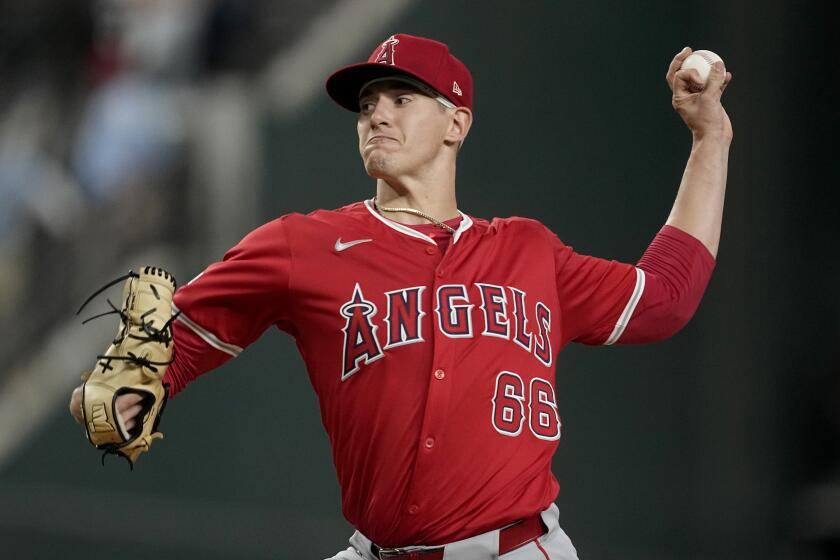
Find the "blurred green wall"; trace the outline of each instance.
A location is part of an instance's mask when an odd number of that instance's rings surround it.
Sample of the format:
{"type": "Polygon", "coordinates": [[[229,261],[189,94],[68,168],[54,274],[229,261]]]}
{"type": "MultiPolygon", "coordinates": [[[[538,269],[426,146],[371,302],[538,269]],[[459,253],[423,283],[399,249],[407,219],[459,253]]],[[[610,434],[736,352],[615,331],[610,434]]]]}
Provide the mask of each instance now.
{"type": "MultiPolygon", "coordinates": [[[[721,53],[735,77],[723,100],[735,128],[722,247],[715,275],[695,319],[675,338],[653,346],[600,349],[569,347],[558,358],[558,397],[565,430],[554,467],[561,484],[561,522],[584,558],[799,558],[793,536],[793,487],[807,471],[796,430],[803,405],[796,396],[822,366],[838,332],[837,263],[824,259],[836,241],[836,173],[826,167],[833,137],[821,127],[820,103],[830,97],[817,76],[828,20],[791,3],[763,2],[760,11],[726,2],[462,2],[421,2],[392,30],[440,38],[470,67],[475,77],[475,124],[459,159],[459,207],[480,217],[522,215],[540,219],[580,252],[634,262],[667,217],[690,147],[690,135],[671,108],[664,74],[671,57],[685,44],[721,53]]],[[[17,509],[1,513],[0,542],[10,558],[77,558],[92,550],[127,558],[320,558],[334,554],[349,536],[315,399],[291,340],[272,331],[236,360],[200,380],[170,404],[164,422],[166,437],[132,474],[119,462],[102,469],[62,407],[45,432],[0,473],[0,491],[17,509]],[[155,547],[129,541],[133,507],[154,519],[133,521],[135,528],[150,522],[155,547]],[[43,531],[15,526],[15,518],[28,507],[43,511],[43,531]],[[74,516],[89,519],[90,533],[79,535],[74,516]],[[113,527],[113,538],[94,538],[94,527],[113,527]]],[[[296,118],[268,120],[265,127],[265,220],[287,212],[339,206],[372,195],[373,184],[357,160],[354,116],[337,108],[324,97],[296,118]]],[[[361,52],[346,54],[348,63],[367,56],[379,37],[361,52]]]]}

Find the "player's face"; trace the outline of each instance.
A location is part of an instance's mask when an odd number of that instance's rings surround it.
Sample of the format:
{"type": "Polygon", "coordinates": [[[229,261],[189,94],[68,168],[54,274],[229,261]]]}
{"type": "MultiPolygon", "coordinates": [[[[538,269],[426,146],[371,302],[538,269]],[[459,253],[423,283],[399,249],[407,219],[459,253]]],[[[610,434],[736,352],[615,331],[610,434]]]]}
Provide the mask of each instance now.
{"type": "Polygon", "coordinates": [[[446,135],[452,118],[440,103],[408,84],[397,81],[383,81],[366,88],[360,96],[360,110],[357,128],[359,139],[359,148],[367,173],[373,177],[386,179],[422,173],[424,167],[432,165],[443,155],[446,135]]]}

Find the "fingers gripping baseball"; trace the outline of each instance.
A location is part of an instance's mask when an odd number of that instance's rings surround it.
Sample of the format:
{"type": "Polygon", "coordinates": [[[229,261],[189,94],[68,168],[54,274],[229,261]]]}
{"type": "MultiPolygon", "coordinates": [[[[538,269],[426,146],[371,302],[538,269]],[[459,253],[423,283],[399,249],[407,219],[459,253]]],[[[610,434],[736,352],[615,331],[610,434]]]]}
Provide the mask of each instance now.
{"type": "Polygon", "coordinates": [[[666,79],[672,91],[672,105],[695,136],[700,137],[711,135],[719,135],[730,140],[732,136],[731,123],[721,103],[722,94],[732,78],[732,74],[726,71],[722,61],[714,62],[709,68],[708,77],[704,80],[696,68],[684,68],[683,64],[692,53],[691,49],[686,47],[675,56],[668,68],[666,79]]]}
{"type": "Polygon", "coordinates": [[[678,52],[672,60],[666,73],[665,79],[672,91],[674,90],[675,73],[681,68],[684,61],[693,51],[688,47],[684,47],[680,52],[678,52]]]}

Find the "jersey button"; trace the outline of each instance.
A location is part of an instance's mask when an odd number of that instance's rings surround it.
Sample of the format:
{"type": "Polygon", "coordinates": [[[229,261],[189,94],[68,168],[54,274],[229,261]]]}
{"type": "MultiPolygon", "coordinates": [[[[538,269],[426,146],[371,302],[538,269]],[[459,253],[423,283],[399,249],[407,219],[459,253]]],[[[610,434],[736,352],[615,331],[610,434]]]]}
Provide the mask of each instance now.
{"type": "Polygon", "coordinates": [[[439,269],[437,272],[437,276],[439,277],[443,277],[445,273],[444,272],[442,269],[439,269]]]}
{"type": "Polygon", "coordinates": [[[433,255],[438,252],[435,248],[431,247],[426,247],[426,249],[425,250],[428,255],[433,255]]]}
{"type": "Polygon", "coordinates": [[[419,506],[415,504],[412,504],[408,509],[408,513],[411,515],[416,515],[419,511],[419,506]]]}
{"type": "Polygon", "coordinates": [[[436,369],[434,373],[434,377],[438,380],[441,380],[445,378],[445,374],[444,370],[440,369],[436,369]]]}
{"type": "Polygon", "coordinates": [[[430,437],[425,440],[425,446],[428,450],[433,448],[435,443],[435,439],[431,437],[430,437]]]}

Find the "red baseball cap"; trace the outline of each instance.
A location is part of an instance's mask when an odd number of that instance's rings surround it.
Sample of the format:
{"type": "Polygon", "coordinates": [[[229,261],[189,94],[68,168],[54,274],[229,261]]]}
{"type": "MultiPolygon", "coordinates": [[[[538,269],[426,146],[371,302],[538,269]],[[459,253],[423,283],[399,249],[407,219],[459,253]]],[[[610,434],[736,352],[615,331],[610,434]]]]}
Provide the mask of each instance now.
{"type": "Polygon", "coordinates": [[[341,106],[351,111],[359,112],[359,97],[362,87],[374,80],[403,75],[417,80],[427,85],[457,107],[466,107],[472,110],[473,83],[471,74],[464,64],[450,53],[447,45],[430,39],[404,34],[396,34],[391,36],[374,49],[367,62],[351,65],[335,71],[326,81],[326,90],[330,97],[341,106]]]}

